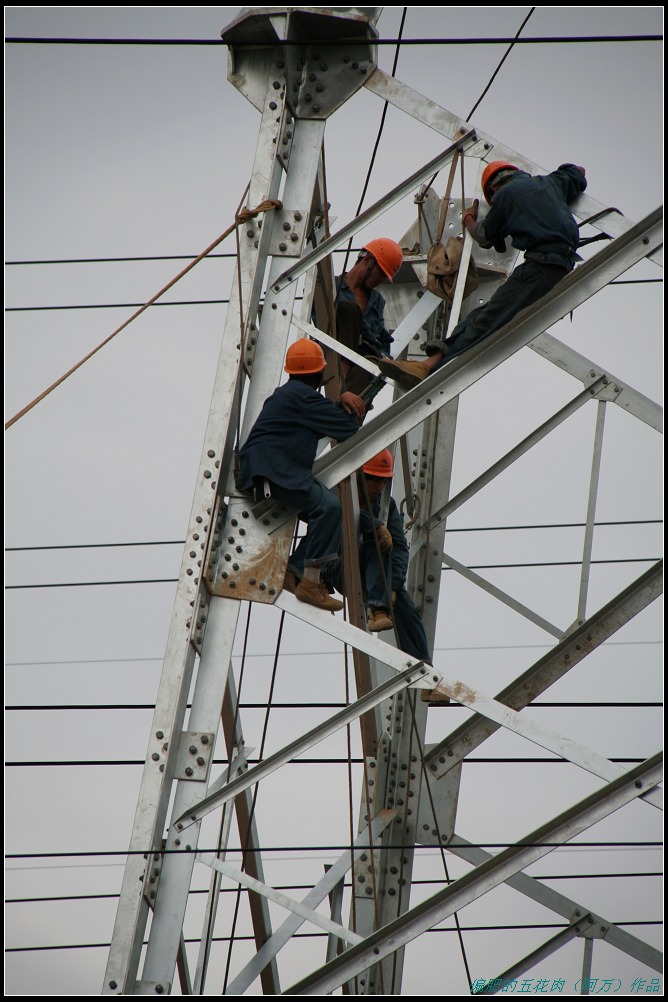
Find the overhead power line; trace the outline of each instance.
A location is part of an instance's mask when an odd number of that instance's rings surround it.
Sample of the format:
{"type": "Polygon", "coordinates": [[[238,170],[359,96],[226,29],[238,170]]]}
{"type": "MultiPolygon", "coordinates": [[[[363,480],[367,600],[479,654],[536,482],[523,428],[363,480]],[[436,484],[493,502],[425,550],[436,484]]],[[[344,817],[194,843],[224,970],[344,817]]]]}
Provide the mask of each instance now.
{"type": "MultiPolygon", "coordinates": [[[[142,766],[146,764],[146,759],[125,760],[121,758],[111,760],[60,760],[14,761],[5,762],[5,768],[48,768],[142,766]]],[[[573,765],[568,760],[560,758],[530,757],[479,757],[473,758],[469,757],[465,759],[465,764],[540,764],[573,765]]],[[[285,764],[288,765],[334,765],[363,764],[364,760],[360,758],[310,758],[300,757],[285,764]]],[[[635,757],[620,757],[608,756],[610,762],[621,764],[640,764],[646,759],[635,757]]],[[[229,764],[227,759],[213,759],[212,765],[225,765],[229,764]]],[[[248,764],[258,764],[263,760],[256,758],[247,758],[248,764]]],[[[270,704],[266,704],[270,709],[274,707],[270,704]]]]}
{"type": "MultiPolygon", "coordinates": [[[[59,544],[24,547],[6,547],[4,552],[18,552],[102,548],[146,546],[158,546],[185,545],[185,539],[177,540],[79,544],[59,544]]],[[[553,523],[542,524],[511,526],[485,526],[477,527],[447,528],[448,533],[473,532],[504,531],[542,529],[575,528],[584,528],[587,523],[553,523]]],[[[662,524],[663,519],[636,519],[632,520],[601,521],[593,523],[595,527],[630,525],[662,524]]]]}
{"type": "MultiPolygon", "coordinates": [[[[93,304],[73,304],[57,305],[5,307],[5,312],[41,312],[75,310],[112,309],[128,309],[142,306],[142,303],[95,303],[93,304]]],[[[160,302],[150,304],[154,307],[165,307],[203,305],[224,305],[229,304],[229,298],[211,299],[160,302]]],[[[621,285],[662,283],[662,279],[645,279],[641,280],[612,281],[609,285],[621,285]]],[[[303,296],[296,296],[294,300],[299,301],[303,300],[303,296]]]]}
{"type": "MultiPolygon", "coordinates": [[[[142,585],[147,584],[168,583],[172,584],[178,582],[179,578],[169,578],[165,579],[126,579],[111,581],[88,581],[40,583],[17,585],[6,585],[6,590],[22,590],[50,588],[142,585]]],[[[468,570],[511,569],[518,569],[575,566],[581,566],[582,559],[569,561],[522,562],[487,565],[469,565],[468,570]]],[[[662,558],[654,556],[642,558],[617,558],[594,560],[590,561],[591,565],[598,565],[655,562],[662,558]]],[[[451,567],[443,564],[442,571],[452,571],[451,567]]]]}
{"type": "Polygon", "coordinates": [[[515,45],[520,39],[521,32],[533,14],[536,8],[532,6],[529,13],[520,26],[516,34],[495,70],[483,91],[471,110],[468,114],[466,120],[469,121],[487,93],[492,85],[502,66],[515,45]]]}
{"type": "MultiPolygon", "coordinates": [[[[146,255],[111,257],[52,259],[17,260],[5,261],[5,267],[67,265],[117,263],[133,263],[181,260],[191,260],[197,255],[189,254],[181,254],[177,255],[146,255]]],[[[658,278],[650,279],[617,279],[612,281],[607,285],[650,284],[661,284],[663,280],[658,278]]],[[[212,253],[207,256],[207,260],[216,259],[236,259],[236,252],[227,252],[225,253],[212,253]]],[[[331,251],[332,254],[348,254],[348,248],[336,248],[331,251]]],[[[359,253],[363,248],[352,248],[352,253],[359,253]]]]}
{"type": "MultiPolygon", "coordinates": [[[[315,40],[321,45],[346,47],[376,45],[459,45],[516,44],[574,44],[636,42],[656,42],[664,40],[662,34],[638,34],[634,35],[560,36],[540,36],[517,39],[509,37],[427,38],[402,39],[398,38],[330,40],[325,43],[322,39],[315,40]]],[[[165,39],[42,37],[16,37],[5,38],[5,44],[99,45],[196,46],[228,46],[222,39],[165,39]]],[[[275,48],[278,41],[262,43],[255,42],[235,43],[235,48],[275,48]]],[[[303,47],[309,44],[308,39],[293,40],[281,39],[280,45],[303,47]]]]}
{"type": "MultiPolygon", "coordinates": [[[[645,878],[655,878],[664,876],[661,870],[636,872],[577,873],[561,874],[532,875],[533,880],[563,880],[645,878]]],[[[80,901],[114,899],[119,899],[119,893],[99,893],[95,894],[59,895],[37,897],[5,898],[5,904],[30,904],[69,901],[80,901]]],[[[418,879],[412,880],[412,885],[437,886],[454,883],[456,878],[449,878],[442,877],[438,879],[418,879]]],[[[275,884],[273,890],[284,891],[312,890],[312,884],[275,884]]],[[[189,893],[193,895],[209,894],[208,888],[191,888],[189,893]]],[[[218,893],[227,894],[236,893],[236,888],[230,887],[221,887],[218,893]]],[[[346,879],[344,886],[347,890],[351,885],[346,879]]]]}
{"type": "MultiPolygon", "coordinates": [[[[218,853],[219,847],[208,848],[199,847],[189,850],[182,847],[170,850],[150,848],[146,849],[100,851],[102,850],[16,853],[5,853],[5,859],[36,859],[144,856],[151,854],[165,855],[191,853],[218,853]]],[[[537,847],[552,847],[564,852],[575,852],[593,848],[618,849],[663,848],[663,842],[659,840],[636,840],[625,839],[617,841],[572,841],[568,843],[543,841],[534,843],[522,840],[522,846],[526,848],[537,847]]],[[[263,846],[263,852],[298,853],[324,852],[339,853],[349,850],[349,845],[342,844],[307,846],[303,845],[293,845],[263,846]]],[[[473,843],[467,841],[466,848],[491,849],[506,849],[516,846],[517,842],[493,843],[473,843]]],[[[441,846],[424,843],[411,843],[409,844],[394,844],[394,850],[408,849],[422,852],[435,849],[440,850],[441,846]]],[[[389,848],[358,844],[357,848],[379,851],[393,851],[389,848]]],[[[227,846],[226,852],[230,854],[248,852],[244,847],[227,846]]]]}
{"type": "MultiPolygon", "coordinates": [[[[106,304],[86,304],[35,306],[6,307],[4,312],[27,312],[70,310],[132,308],[145,305],[140,303],[108,303],[106,304]]],[[[224,299],[202,300],[173,301],[161,303],[157,302],[150,304],[154,307],[187,306],[196,305],[220,305],[229,303],[229,298],[224,299]]]]}
{"type": "MultiPolygon", "coordinates": [[[[149,255],[133,256],[90,258],[46,259],[5,261],[5,266],[45,265],[53,265],[103,263],[153,262],[171,260],[192,260],[198,255],[190,254],[181,254],[179,255],[149,255]]],[[[236,259],[236,252],[222,252],[207,254],[207,260],[216,259],[236,259]]],[[[340,248],[332,251],[332,254],[345,254],[345,249],[340,248]]],[[[356,248],[357,252],[363,248],[356,248]]]]}
{"type": "MultiPolygon", "coordinates": [[[[19,667],[60,665],[91,664],[110,664],[152,662],[163,662],[164,657],[137,657],[135,658],[108,658],[49,661],[5,661],[5,667],[15,666],[19,667]]],[[[511,644],[509,645],[494,645],[482,646],[478,645],[449,647],[435,647],[433,652],[456,651],[504,650],[535,649],[548,650],[556,645],[542,644],[511,644]]],[[[653,640],[621,641],[607,641],[604,647],[654,645],[661,645],[664,640],[653,640]]],[[[287,658],[338,655],[340,651],[317,650],[319,651],[295,651],[284,653],[287,658]]],[[[267,658],[274,655],[266,653],[245,654],[245,658],[267,658]]],[[[233,654],[233,658],[241,656],[233,654]]],[[[626,703],[622,705],[634,705],[626,703]]]]}
{"type": "MultiPolygon", "coordinates": [[[[568,925],[556,923],[512,924],[481,926],[462,926],[460,931],[473,932],[567,929],[568,925]]],[[[12,947],[6,947],[6,953],[17,953],[87,949],[98,949],[111,947],[111,943],[82,943],[55,945],[12,947]]],[[[232,936],[211,936],[211,942],[228,943],[239,941],[255,941],[255,935],[246,935],[236,934],[232,936]]],[[[615,926],[633,927],[655,925],[662,925],[662,919],[655,920],[640,920],[615,922],[615,926]]],[[[331,934],[325,932],[297,932],[292,934],[294,939],[302,939],[324,938],[331,934]]],[[[442,934],[457,933],[457,929],[453,927],[434,926],[426,932],[430,934],[442,934]]],[[[200,939],[192,938],[184,938],[183,943],[199,943],[200,939]]]]}
{"type": "MultiPolygon", "coordinates": [[[[92,710],[96,711],[113,710],[155,710],[155,703],[115,703],[113,704],[18,704],[5,706],[5,712],[18,711],[28,712],[41,711],[73,711],[92,710]]],[[[643,701],[593,702],[571,701],[567,702],[531,702],[526,708],[617,708],[621,707],[644,708],[662,708],[664,703],[643,701]]],[[[238,702],[239,709],[265,709],[270,705],[273,710],[282,709],[312,709],[316,708],[339,709],[347,706],[347,702],[305,702],[301,703],[263,702],[238,702]]],[[[455,702],[443,707],[443,709],[451,710],[460,708],[455,702]]]]}
{"type": "MultiPolygon", "coordinates": [[[[143,312],[151,306],[212,251],[242,224],[260,214],[273,210],[282,205],[280,201],[273,199],[266,199],[254,208],[239,206],[236,211],[234,222],[203,251],[136,311],[99,344],[16,414],[5,425],[6,430],[44,399],[122,331],[143,312]]],[[[244,191],[242,202],[246,195],[244,191]]]]}

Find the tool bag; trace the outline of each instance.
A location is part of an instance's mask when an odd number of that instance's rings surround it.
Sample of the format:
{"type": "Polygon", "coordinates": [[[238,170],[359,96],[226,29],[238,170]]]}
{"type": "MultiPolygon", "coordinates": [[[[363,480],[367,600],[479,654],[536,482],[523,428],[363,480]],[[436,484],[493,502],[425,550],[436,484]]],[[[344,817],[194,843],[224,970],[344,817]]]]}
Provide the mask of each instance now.
{"type": "MultiPolygon", "coordinates": [[[[447,214],[454,175],[460,151],[457,151],[453,160],[446,190],[443,200],[435,242],[427,252],[427,289],[440,298],[452,303],[463,250],[463,239],[456,237],[449,237],[444,246],[441,241],[447,214]]],[[[476,265],[471,256],[466,278],[463,298],[465,298],[479,286],[479,280],[476,265]]],[[[462,191],[462,209],[464,200],[462,191]]]]}

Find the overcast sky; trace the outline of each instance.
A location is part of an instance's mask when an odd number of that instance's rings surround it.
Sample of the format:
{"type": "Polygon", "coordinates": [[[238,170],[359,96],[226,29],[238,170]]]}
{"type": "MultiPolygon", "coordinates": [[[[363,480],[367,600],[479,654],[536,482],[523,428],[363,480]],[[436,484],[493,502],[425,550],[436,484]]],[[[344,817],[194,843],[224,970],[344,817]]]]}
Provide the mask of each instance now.
{"type": "MultiPolygon", "coordinates": [[[[6,521],[7,563],[6,700],[9,706],[50,707],[7,713],[7,772],[7,853],[73,855],[8,860],[9,899],[60,899],[8,905],[8,956],[5,991],[11,995],[94,995],[100,992],[124,863],[122,855],[128,844],[151,718],[151,709],[52,709],[56,706],[149,706],[155,700],[225,317],[227,300],[233,271],[228,258],[203,262],[164,298],[171,305],[154,306],[6,433],[6,521]],[[28,767],[25,762],[92,763],[28,767]],[[63,902],[69,895],[108,896],[63,902]]],[[[260,116],[227,80],[227,50],[222,46],[6,45],[5,258],[6,282],[5,414],[11,417],[106,337],[232,223],[252,168],[260,116]],[[51,264],[38,262],[167,256],[185,259],[51,264]]],[[[590,196],[637,222],[662,203],[662,44],[639,42],[516,45],[470,121],[549,171],[566,161],[586,166],[590,196]]],[[[579,524],[585,521],[595,417],[592,404],[452,517],[445,548],[469,566],[538,563],[551,566],[488,569],[479,572],[564,630],[576,619],[579,567],[583,538],[582,527],[500,531],[497,527],[579,524]]],[[[659,435],[615,406],[608,406],[597,522],[594,550],[593,568],[588,613],[592,613],[649,567],[661,553],[662,453],[659,435]]],[[[580,391],[580,384],[526,348],[462,396],[452,490],[460,490],[580,391]]],[[[257,821],[264,844],[279,849],[265,860],[267,879],[276,884],[314,884],[337,853],[293,849],[345,844],[349,833],[346,765],[298,765],[279,775],[262,786],[257,821]]],[[[491,696],[548,650],[555,639],[450,571],[443,574],[435,662],[491,696]]],[[[512,842],[601,785],[569,764],[473,763],[464,766],[457,829],[472,842],[512,842]]],[[[550,332],[652,400],[661,399],[663,382],[662,295],[658,283],[607,287],[550,332]]],[[[5,7],[6,37],[217,40],[239,7],[5,7]]],[[[655,702],[661,698],[661,611],[657,601],[544,697],[544,701],[655,702]]],[[[503,888],[460,913],[472,976],[489,978],[555,934],[559,917],[503,888]],[[523,934],[470,929],[508,923],[544,925],[523,934]]],[[[476,105],[507,45],[401,45],[396,76],[462,118],[476,105]]],[[[336,228],[354,218],[384,109],[380,99],[363,90],[330,119],[325,137],[328,195],[336,228]]],[[[657,708],[533,709],[533,719],[618,760],[642,759],[658,750],[661,722],[657,708]]],[[[346,666],[335,642],[288,618],[283,631],[274,702],[342,702],[346,666]]],[[[661,931],[650,923],[660,917],[661,891],[656,877],[570,878],[549,884],[658,947],[661,931]]],[[[523,32],[524,37],[660,34],[663,7],[537,7],[523,32]]],[[[390,107],[363,208],[374,202],[447,146],[438,134],[390,107]]],[[[512,38],[531,7],[408,7],[404,39],[512,38]]],[[[452,921],[408,949],[404,994],[466,993],[466,975],[452,921]]],[[[556,851],[530,872],[542,875],[655,872],[660,860],[655,848],[556,851]]],[[[242,608],[238,653],[248,621],[245,701],[267,701],[280,615],[242,608]]],[[[655,809],[637,802],[586,834],[584,841],[657,840],[661,830],[655,809]]],[[[274,709],[269,716],[265,755],[333,711],[274,709]]],[[[631,982],[657,974],[597,941],[593,976],[631,982]]],[[[324,958],[323,940],[301,940],[288,951],[281,974],[285,988],[324,958]]],[[[578,940],[526,976],[578,980],[583,950],[578,940]]],[[[360,236],[401,238],[416,216],[411,195],[360,236]]],[[[498,733],[476,757],[545,758],[540,750],[517,737],[498,733]]],[[[430,712],[428,741],[438,741],[466,716],[455,706],[430,712]]],[[[246,741],[260,749],[266,711],[248,708],[243,717],[246,741]]],[[[380,38],[397,38],[404,7],[385,7],[378,24],[380,38]]],[[[419,853],[417,879],[443,880],[440,854],[419,853]]],[[[344,734],[319,746],[318,756],[345,757],[344,734]]],[[[644,261],[623,278],[659,279],[660,269],[644,261]]],[[[225,956],[214,961],[211,993],[222,991],[225,956]]],[[[379,46],[379,65],[390,73],[397,48],[379,46]]],[[[188,918],[187,937],[196,937],[201,895],[188,918]]],[[[233,955],[233,974],[252,948],[243,942],[233,955]]],[[[216,823],[202,829],[201,846],[212,847],[216,823]]],[[[436,884],[414,888],[414,902],[439,888],[436,884]]],[[[451,877],[467,867],[449,857],[451,877]]]]}

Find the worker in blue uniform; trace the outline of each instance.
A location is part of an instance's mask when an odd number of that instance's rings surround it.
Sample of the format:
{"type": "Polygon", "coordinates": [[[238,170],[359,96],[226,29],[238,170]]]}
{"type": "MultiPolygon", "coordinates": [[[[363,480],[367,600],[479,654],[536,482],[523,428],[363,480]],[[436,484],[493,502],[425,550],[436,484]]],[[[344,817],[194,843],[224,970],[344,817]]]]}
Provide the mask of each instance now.
{"type": "Polygon", "coordinates": [[[343,392],[338,405],[318,393],[326,363],[322,349],[317,342],[304,338],[293,343],[287,351],[285,369],[290,377],[266,401],[246,441],[239,451],[239,469],[236,481],[239,491],[254,492],[257,500],[269,496],[297,510],[300,519],[308,524],[307,531],[290,560],[285,585],[300,601],[331,611],[343,609],[343,603],[333,598],[320,578],[321,568],[339,555],[342,527],[342,509],[336,494],[314,477],[312,470],[319,440],[326,437],[342,442],[359,430],[365,411],[363,399],[350,392],[343,392]]]}
{"type": "MultiPolygon", "coordinates": [[[[392,336],[385,326],[385,300],[377,287],[386,281],[392,283],[402,263],[403,257],[401,247],[393,240],[383,237],[369,241],[363,246],[355,265],[336,279],[336,324],[337,340],[361,355],[373,359],[391,357],[392,336]]],[[[343,385],[345,389],[361,395],[374,377],[365,370],[342,358],[343,385]]]]}
{"type": "Polygon", "coordinates": [[[509,322],[519,312],[541,298],[572,270],[578,257],[579,230],[569,206],[587,187],[584,167],[565,163],[547,176],[533,176],[504,161],[494,161],[483,171],[482,190],[490,208],[486,216],[478,222],[478,199],[463,212],[462,223],[480,246],[505,252],[507,237],[517,249],[524,251],[524,261],[486,303],[470,312],[455,328],[446,341],[426,343],[427,361],[393,361],[385,359],[377,361],[381,372],[407,388],[415,386],[452,359],[486,338],[509,322]]]}
{"type": "MultiPolygon", "coordinates": [[[[394,629],[398,648],[413,657],[431,664],[432,660],[422,619],[406,588],[409,550],[403,527],[403,519],[393,498],[389,497],[389,506],[386,523],[380,519],[381,494],[394,472],[393,456],[386,448],[364,464],[357,475],[360,512],[360,531],[359,556],[360,572],[368,610],[368,628],[370,632],[381,632],[394,629]]],[[[329,565],[326,574],[326,581],[341,590],[341,560],[329,565]]]]}

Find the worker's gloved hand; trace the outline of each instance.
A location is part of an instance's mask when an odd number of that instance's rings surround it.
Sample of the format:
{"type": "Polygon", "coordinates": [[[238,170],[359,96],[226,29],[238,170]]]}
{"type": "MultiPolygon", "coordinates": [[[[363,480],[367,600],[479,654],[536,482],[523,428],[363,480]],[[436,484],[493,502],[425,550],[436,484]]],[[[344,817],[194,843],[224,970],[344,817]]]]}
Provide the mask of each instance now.
{"type": "Polygon", "coordinates": [[[470,217],[474,223],[478,220],[479,203],[479,199],[474,199],[471,205],[466,208],[463,213],[462,217],[462,221],[465,226],[466,224],[466,218],[470,217]]]}
{"type": "Polygon", "coordinates": [[[385,553],[391,551],[393,544],[392,536],[386,526],[381,525],[377,527],[377,536],[379,545],[381,552],[385,553]]]}
{"type": "Polygon", "coordinates": [[[356,394],[349,391],[344,391],[341,395],[340,402],[343,409],[348,413],[361,419],[364,418],[366,411],[366,405],[363,399],[356,394]]]}

